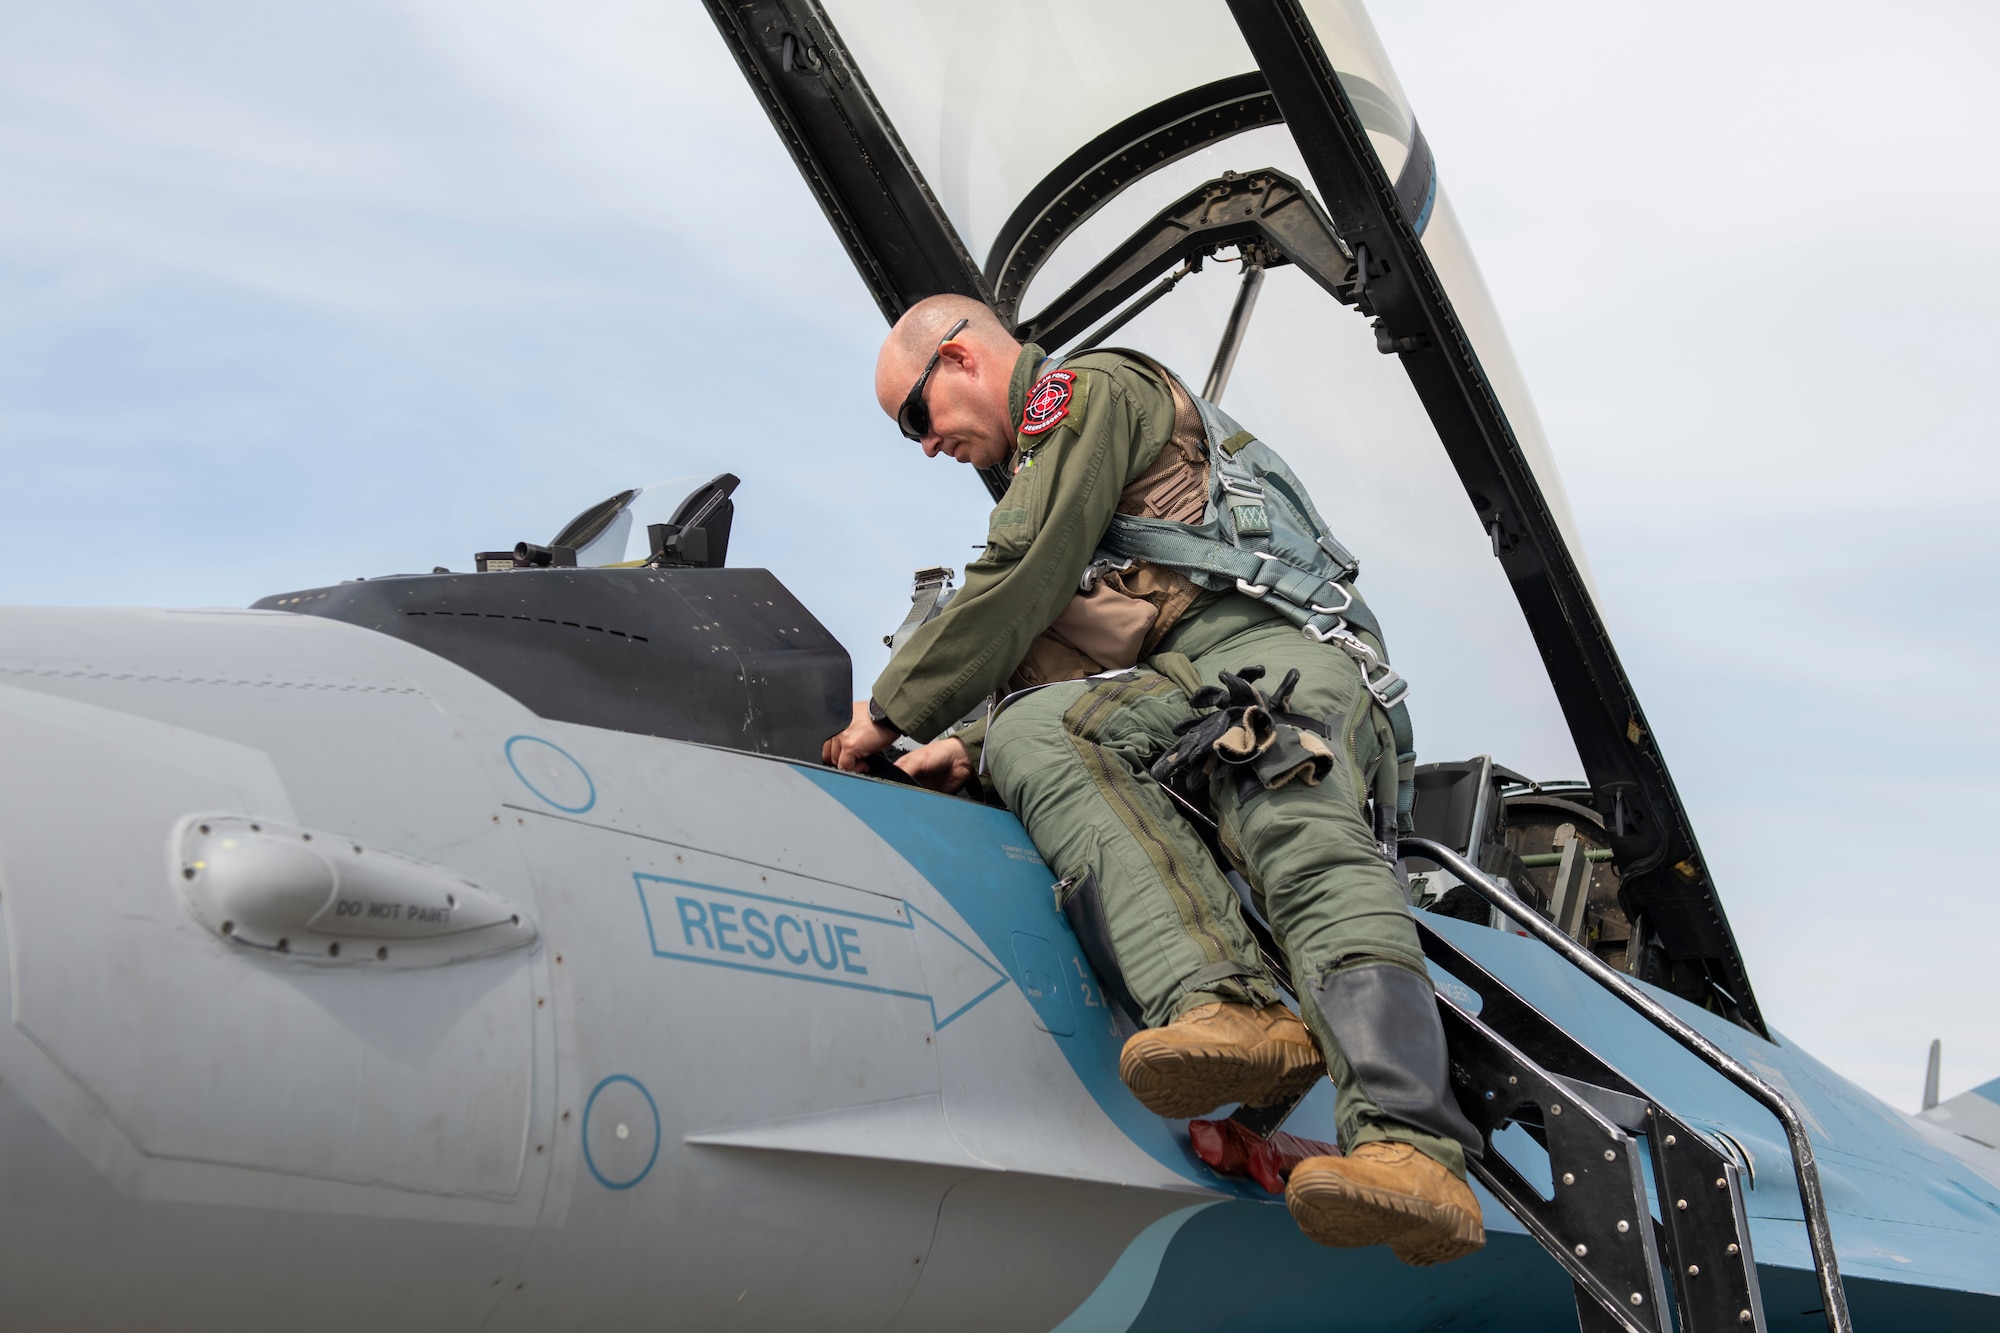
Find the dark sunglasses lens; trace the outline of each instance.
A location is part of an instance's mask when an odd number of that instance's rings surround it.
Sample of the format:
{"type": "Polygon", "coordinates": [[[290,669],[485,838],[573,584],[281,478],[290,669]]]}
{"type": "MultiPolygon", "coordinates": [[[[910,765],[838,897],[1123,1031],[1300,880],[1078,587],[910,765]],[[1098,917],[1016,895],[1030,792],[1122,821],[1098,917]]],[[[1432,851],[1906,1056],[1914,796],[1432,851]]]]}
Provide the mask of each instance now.
{"type": "Polygon", "coordinates": [[[944,347],[961,333],[971,322],[967,319],[960,319],[947,333],[937,346],[898,411],[896,420],[904,436],[910,440],[920,442],[930,434],[931,424],[925,393],[928,380],[939,364],[944,347]]]}

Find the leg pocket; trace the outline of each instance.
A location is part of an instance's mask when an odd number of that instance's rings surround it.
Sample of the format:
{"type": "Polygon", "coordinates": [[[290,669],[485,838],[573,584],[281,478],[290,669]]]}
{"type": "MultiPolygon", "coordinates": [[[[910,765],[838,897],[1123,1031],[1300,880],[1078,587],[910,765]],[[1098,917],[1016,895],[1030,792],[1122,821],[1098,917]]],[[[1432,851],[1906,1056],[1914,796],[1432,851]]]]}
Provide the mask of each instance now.
{"type": "Polygon", "coordinates": [[[1101,992],[1136,1027],[1145,1027],[1143,1009],[1130,991],[1117,958],[1100,884],[1094,871],[1086,871],[1080,876],[1072,877],[1060,891],[1062,911],[1077,939],[1084,957],[1096,974],[1101,992]]]}

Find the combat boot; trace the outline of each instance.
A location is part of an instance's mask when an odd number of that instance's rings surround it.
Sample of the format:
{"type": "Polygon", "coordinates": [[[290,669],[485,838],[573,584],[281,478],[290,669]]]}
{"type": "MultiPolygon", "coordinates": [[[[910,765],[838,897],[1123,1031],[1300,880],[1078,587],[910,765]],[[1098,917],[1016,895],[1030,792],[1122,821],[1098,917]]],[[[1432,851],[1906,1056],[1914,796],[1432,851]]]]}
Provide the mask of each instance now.
{"type": "Polygon", "coordinates": [[[1326,1071],[1317,1048],[1302,1021],[1281,1003],[1258,1007],[1225,1000],[1196,1007],[1165,1026],[1136,1033],[1124,1046],[1119,1067],[1121,1078],[1138,1100],[1157,1115],[1178,1119],[1199,1116],[1231,1102],[1260,1107],[1308,1091],[1326,1071]]]}
{"type": "Polygon", "coordinates": [[[1332,1248],[1386,1244],[1400,1261],[1413,1266],[1430,1266],[1459,1258],[1484,1246],[1484,1234],[1480,1207],[1470,1188],[1447,1168],[1406,1143],[1375,1141],[1363,1144],[1347,1155],[1308,1158],[1293,1169],[1286,1191],[1287,1204],[1296,1223],[1308,1238],[1332,1248]]]}

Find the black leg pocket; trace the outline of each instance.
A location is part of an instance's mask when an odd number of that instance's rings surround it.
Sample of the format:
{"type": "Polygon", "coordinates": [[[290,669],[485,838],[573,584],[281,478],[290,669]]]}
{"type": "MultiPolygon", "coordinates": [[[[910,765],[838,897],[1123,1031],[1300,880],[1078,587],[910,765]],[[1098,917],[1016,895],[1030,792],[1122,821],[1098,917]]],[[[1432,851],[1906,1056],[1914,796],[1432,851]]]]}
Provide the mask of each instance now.
{"type": "Polygon", "coordinates": [[[1062,910],[1081,947],[1084,957],[1096,974],[1102,991],[1110,1002],[1138,1028],[1146,1027],[1141,1007],[1131,995],[1118,964],[1098,882],[1093,872],[1087,872],[1064,891],[1062,910]]]}

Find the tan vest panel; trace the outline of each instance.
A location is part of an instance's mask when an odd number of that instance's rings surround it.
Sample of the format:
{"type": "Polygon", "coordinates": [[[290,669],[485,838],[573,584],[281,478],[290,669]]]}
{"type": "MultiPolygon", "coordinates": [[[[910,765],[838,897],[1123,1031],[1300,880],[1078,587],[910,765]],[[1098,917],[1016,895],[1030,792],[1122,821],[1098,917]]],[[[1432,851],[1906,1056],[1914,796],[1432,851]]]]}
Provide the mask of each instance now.
{"type": "MultiPolygon", "coordinates": [[[[1005,688],[1009,692],[1132,666],[1147,656],[1199,595],[1202,589],[1176,571],[1137,561],[1128,570],[1106,573],[1091,591],[1078,594],[1050,627],[1035,639],[1005,688]]],[[[1158,455],[1122,492],[1117,513],[1178,522],[1199,522],[1206,508],[1209,481],[1204,432],[1197,407],[1178,381],[1150,359],[1134,355],[1169,386],[1176,407],[1173,435],[1158,455]]]]}

